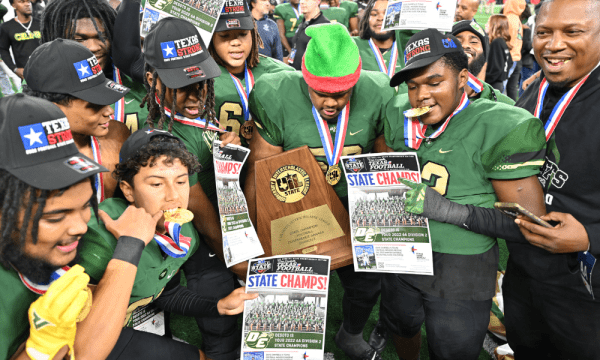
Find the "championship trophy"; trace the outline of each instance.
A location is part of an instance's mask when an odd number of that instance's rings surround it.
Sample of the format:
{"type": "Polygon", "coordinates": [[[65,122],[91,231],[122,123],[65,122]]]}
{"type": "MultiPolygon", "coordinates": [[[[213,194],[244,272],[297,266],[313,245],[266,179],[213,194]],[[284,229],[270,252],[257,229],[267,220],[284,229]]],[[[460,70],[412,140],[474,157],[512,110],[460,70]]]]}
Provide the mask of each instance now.
{"type": "Polygon", "coordinates": [[[331,269],[335,269],[352,263],[352,255],[349,220],[349,215],[332,187],[327,182],[325,177],[343,176],[340,169],[339,173],[325,175],[306,145],[256,162],[255,167],[256,191],[256,230],[266,256],[286,254],[306,254],[327,255],[331,257],[331,269]]]}

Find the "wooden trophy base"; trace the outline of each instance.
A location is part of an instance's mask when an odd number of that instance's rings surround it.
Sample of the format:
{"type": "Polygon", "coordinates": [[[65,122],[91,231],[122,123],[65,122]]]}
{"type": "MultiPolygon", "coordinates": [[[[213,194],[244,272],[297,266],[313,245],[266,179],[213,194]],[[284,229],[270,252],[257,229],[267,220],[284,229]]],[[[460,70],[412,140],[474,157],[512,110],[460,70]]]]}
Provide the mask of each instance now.
{"type": "Polygon", "coordinates": [[[348,213],[331,185],[326,182],[325,176],[307,146],[303,146],[256,162],[255,166],[257,210],[256,230],[266,256],[289,254],[310,254],[327,255],[331,257],[331,270],[353,263],[348,213]]]}

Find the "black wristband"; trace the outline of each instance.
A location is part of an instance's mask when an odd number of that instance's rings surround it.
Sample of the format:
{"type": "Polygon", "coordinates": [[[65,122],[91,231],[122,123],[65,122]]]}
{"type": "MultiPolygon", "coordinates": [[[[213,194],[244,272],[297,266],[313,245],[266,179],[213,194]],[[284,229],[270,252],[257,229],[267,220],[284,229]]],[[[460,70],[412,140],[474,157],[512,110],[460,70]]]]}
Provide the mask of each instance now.
{"type": "Polygon", "coordinates": [[[145,247],[145,242],[137,238],[126,236],[122,236],[117,240],[117,245],[114,251],[112,259],[122,260],[131,264],[137,267],[141,257],[143,251],[145,247]]]}

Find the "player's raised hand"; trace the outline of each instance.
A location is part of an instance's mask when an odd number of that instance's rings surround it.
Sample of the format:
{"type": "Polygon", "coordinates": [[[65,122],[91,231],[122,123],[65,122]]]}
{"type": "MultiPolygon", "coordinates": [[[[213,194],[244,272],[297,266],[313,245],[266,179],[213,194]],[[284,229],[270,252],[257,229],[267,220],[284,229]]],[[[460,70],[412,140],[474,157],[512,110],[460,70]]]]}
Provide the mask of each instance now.
{"type": "Polygon", "coordinates": [[[219,139],[222,141],[220,147],[223,147],[229,144],[237,145],[241,145],[241,140],[237,133],[231,132],[226,132],[221,134],[219,139]]]}
{"type": "Polygon", "coordinates": [[[142,240],[147,245],[153,238],[156,231],[156,226],[163,214],[162,210],[153,215],[149,214],[145,209],[130,205],[117,220],[113,220],[108,214],[101,210],[99,210],[98,215],[105,225],[107,230],[117,239],[123,236],[133,237],[142,240]]]}
{"type": "Polygon", "coordinates": [[[226,297],[218,301],[217,308],[220,315],[235,315],[241,313],[244,309],[244,304],[246,300],[251,300],[256,299],[259,295],[258,293],[250,294],[245,293],[245,286],[240,288],[236,289],[226,297]]]}
{"type": "Polygon", "coordinates": [[[31,304],[28,312],[30,325],[30,335],[26,343],[26,351],[31,359],[52,359],[65,345],[69,347],[72,353],[75,340],[77,317],[87,302],[89,294],[87,288],[89,277],[81,266],[75,265],[61,277],[53,282],[45,294],[31,304]]]}
{"type": "Polygon", "coordinates": [[[548,228],[520,219],[515,220],[526,239],[533,245],[541,248],[553,253],[573,253],[587,250],[590,244],[587,232],[584,226],[570,214],[556,212],[552,212],[539,217],[546,221],[555,221],[559,224],[552,228],[548,228]]]}

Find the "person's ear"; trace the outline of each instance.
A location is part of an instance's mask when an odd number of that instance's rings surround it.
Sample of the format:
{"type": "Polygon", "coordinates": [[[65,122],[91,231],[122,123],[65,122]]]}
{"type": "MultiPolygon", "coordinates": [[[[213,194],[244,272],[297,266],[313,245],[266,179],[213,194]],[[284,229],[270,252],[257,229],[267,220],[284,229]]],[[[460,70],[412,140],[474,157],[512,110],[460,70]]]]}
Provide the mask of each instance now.
{"type": "MultiPolygon", "coordinates": [[[[467,69],[463,69],[459,72],[458,77],[458,89],[463,88],[467,85],[468,81],[468,71],[467,69]]],[[[474,74],[475,77],[478,74],[474,74]]]]}
{"type": "Polygon", "coordinates": [[[125,197],[128,202],[132,204],[134,203],[133,188],[129,183],[125,181],[121,181],[119,184],[121,190],[125,197]]]}

